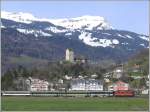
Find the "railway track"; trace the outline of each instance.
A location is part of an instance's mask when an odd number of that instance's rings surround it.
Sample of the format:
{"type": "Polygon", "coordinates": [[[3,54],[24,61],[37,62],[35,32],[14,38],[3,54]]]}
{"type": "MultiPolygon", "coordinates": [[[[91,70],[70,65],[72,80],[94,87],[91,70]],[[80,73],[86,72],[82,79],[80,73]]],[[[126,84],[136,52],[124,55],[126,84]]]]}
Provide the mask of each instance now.
{"type": "MultiPolygon", "coordinates": [[[[2,91],[1,95],[4,96],[46,96],[61,97],[105,97],[116,96],[113,91],[41,91],[37,92],[29,91],[2,91]]],[[[129,96],[127,95],[120,95],[123,96],[129,96]]],[[[133,94],[132,96],[134,96],[133,94]]]]}

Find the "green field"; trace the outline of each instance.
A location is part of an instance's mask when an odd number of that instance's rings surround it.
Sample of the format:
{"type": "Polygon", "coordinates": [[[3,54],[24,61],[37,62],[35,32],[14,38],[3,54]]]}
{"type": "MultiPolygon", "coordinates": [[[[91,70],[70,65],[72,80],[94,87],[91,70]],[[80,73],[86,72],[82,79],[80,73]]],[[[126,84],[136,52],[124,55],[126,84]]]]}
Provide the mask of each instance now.
{"type": "Polygon", "coordinates": [[[18,97],[2,97],[2,110],[8,111],[72,111],[113,111],[135,111],[140,110],[140,111],[144,110],[142,111],[148,110],[148,105],[149,103],[148,98],[132,98],[134,97],[126,98],[127,97],[122,98],[110,97],[101,98],[97,97],[91,98],[80,98],[62,97],[24,97],[20,96],[18,97]]]}

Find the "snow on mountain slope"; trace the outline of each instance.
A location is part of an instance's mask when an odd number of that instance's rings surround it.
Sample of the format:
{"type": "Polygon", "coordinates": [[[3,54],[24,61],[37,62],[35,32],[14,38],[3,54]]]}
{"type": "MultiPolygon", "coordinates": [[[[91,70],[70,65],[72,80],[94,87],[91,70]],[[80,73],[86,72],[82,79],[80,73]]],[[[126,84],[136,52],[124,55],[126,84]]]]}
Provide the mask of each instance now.
{"type": "Polygon", "coordinates": [[[1,28],[7,28],[5,26],[1,25],[1,28]]]}
{"type": "Polygon", "coordinates": [[[101,39],[94,37],[91,36],[91,33],[86,32],[82,32],[80,36],[79,35],[79,39],[83,41],[85,44],[95,47],[101,46],[102,47],[108,47],[108,46],[112,47],[112,45],[116,45],[120,43],[119,42],[117,39],[101,39]]]}
{"type": "Polygon", "coordinates": [[[120,34],[117,34],[119,37],[126,38],[126,37],[120,34]]]}
{"type": "Polygon", "coordinates": [[[53,33],[60,33],[68,31],[69,30],[63,29],[59,29],[55,27],[49,27],[44,30],[55,32],[53,33]]]}
{"type": "Polygon", "coordinates": [[[126,35],[127,38],[133,39],[130,35],[126,35]]]}
{"type": "Polygon", "coordinates": [[[144,40],[149,41],[149,38],[143,35],[139,36],[139,37],[144,40]]]}
{"type": "Polygon", "coordinates": [[[44,32],[40,30],[38,31],[39,30],[34,30],[20,29],[18,27],[17,31],[18,31],[25,34],[34,34],[37,38],[40,34],[40,36],[47,36],[45,37],[49,36],[53,36],[52,35],[44,32]]]}
{"type": "Polygon", "coordinates": [[[82,29],[89,30],[93,30],[94,27],[98,27],[96,28],[100,30],[105,29],[112,29],[112,26],[109,25],[103,17],[97,16],[81,16],[81,17],[66,19],[55,19],[51,20],[53,19],[49,20],[49,21],[57,25],[59,25],[65,27],[69,29],[82,29]]]}

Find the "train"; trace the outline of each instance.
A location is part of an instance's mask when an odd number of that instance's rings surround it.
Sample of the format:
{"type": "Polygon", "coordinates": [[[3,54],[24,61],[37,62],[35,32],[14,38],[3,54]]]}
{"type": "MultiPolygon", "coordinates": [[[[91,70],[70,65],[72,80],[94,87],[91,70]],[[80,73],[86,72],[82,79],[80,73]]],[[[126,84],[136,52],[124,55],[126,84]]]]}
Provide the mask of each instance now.
{"type": "Polygon", "coordinates": [[[121,90],[117,91],[114,91],[113,95],[114,93],[114,96],[119,97],[121,97],[126,96],[131,97],[135,96],[135,92],[132,90],[121,90]]]}
{"type": "Polygon", "coordinates": [[[1,92],[1,96],[46,96],[61,97],[107,97],[105,96],[109,97],[113,97],[111,96],[118,97],[131,97],[135,96],[134,91],[132,90],[121,90],[117,91],[3,91],[1,92]]]}

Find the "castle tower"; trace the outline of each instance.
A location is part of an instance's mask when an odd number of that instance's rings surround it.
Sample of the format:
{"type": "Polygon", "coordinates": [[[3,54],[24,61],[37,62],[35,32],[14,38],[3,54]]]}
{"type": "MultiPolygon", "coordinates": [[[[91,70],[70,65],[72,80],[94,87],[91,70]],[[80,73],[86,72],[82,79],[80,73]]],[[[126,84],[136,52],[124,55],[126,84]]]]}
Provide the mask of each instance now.
{"type": "Polygon", "coordinates": [[[73,50],[67,48],[66,51],[66,61],[74,62],[74,54],[73,50]]]}

